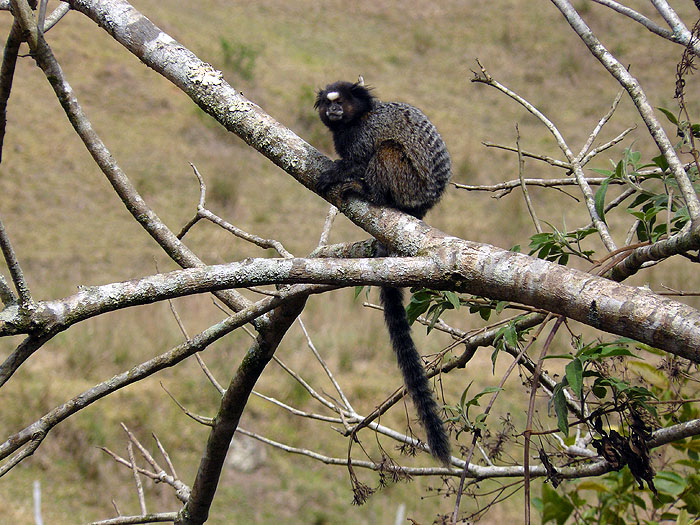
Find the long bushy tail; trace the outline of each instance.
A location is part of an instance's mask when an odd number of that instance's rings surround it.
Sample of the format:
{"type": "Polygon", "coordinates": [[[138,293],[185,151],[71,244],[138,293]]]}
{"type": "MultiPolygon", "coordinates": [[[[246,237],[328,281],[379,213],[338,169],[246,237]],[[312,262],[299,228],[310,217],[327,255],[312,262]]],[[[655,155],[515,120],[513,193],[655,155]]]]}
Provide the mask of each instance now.
{"type": "Polygon", "coordinates": [[[427,434],[427,441],[433,456],[445,464],[449,462],[451,456],[449,439],[443,422],[440,417],[438,405],[433,396],[428,379],[419,354],[412,339],[410,332],[410,327],[403,304],[403,294],[401,289],[386,287],[382,287],[379,292],[384,309],[384,315],[393,348],[396,354],[399,367],[402,373],[405,385],[412,399],[420,420],[427,434]]]}

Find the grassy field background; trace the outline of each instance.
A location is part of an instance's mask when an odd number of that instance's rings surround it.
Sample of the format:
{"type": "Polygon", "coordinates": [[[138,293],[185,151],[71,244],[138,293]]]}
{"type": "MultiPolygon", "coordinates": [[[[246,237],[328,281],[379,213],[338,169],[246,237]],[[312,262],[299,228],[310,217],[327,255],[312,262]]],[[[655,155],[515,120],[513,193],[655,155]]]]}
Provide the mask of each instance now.
{"type": "MultiPolygon", "coordinates": [[[[332,141],[312,110],[315,90],[332,81],[363,76],[381,99],[406,101],[423,109],[440,130],[452,155],[455,183],[484,184],[517,178],[517,159],[511,154],[483,147],[482,140],[513,145],[518,122],[523,149],[561,158],[552,137],[532,116],[500,93],[469,81],[478,57],[493,76],[525,97],[553,119],[576,152],[620,89],[589,54],[553,5],[545,1],[327,1],[188,2],[133,0],[133,5],[186,47],[224,73],[227,81],[285,125],[331,156],[332,141]]],[[[46,36],[98,133],[149,204],[175,232],[195,214],[199,188],[188,164],[193,162],[208,182],[208,207],[242,229],[282,241],[288,250],[302,257],[316,246],[328,205],[194,107],[188,98],[132,56],[82,15],[72,12],[46,36]]],[[[9,108],[7,133],[0,170],[0,211],[36,299],[58,298],[75,292],[77,286],[110,283],[175,268],[125,210],[71,129],[45,78],[29,56],[19,61],[9,108]]],[[[139,512],[130,472],[112,463],[97,447],[125,451],[122,421],[146,442],[154,431],[167,447],[183,481],[191,484],[208,432],[182,414],[159,385],[163,383],[191,411],[213,417],[219,398],[194,361],[188,361],[94,405],[55,429],[36,454],[0,481],[1,523],[31,523],[31,482],[42,481],[44,523],[71,524],[112,517],[114,500],[123,514],[139,512]]],[[[439,479],[388,486],[362,507],[354,507],[346,471],[266,448],[265,462],[252,473],[225,470],[209,523],[392,523],[397,507],[404,502],[409,517],[430,524],[436,512],[448,512],[454,501],[438,495],[439,479]]],[[[177,344],[183,339],[166,303],[101,316],[67,330],[34,356],[3,389],[0,430],[6,436],[88,387],[177,344]]],[[[355,302],[350,290],[312,298],[302,316],[316,345],[335,369],[357,409],[368,412],[400,383],[379,315],[355,302]]],[[[654,106],[673,108],[675,66],[683,50],[590,2],[576,2],[595,31],[642,82],[654,106]]],[[[451,234],[504,247],[526,244],[534,229],[518,191],[501,199],[452,189],[426,221],[451,234]]],[[[347,441],[327,426],[294,418],[253,397],[241,426],[293,445],[343,456],[347,441]]],[[[267,254],[205,223],[193,229],[185,241],[207,263],[218,263],[267,254]]],[[[241,331],[210,347],[202,357],[225,385],[251,340],[241,331]]],[[[319,367],[310,366],[304,335],[296,325],[282,343],[277,355],[321,389],[330,390],[319,367]]],[[[580,210],[554,192],[531,190],[539,215],[557,227],[586,224],[580,210]]],[[[315,407],[306,393],[273,363],[263,375],[258,390],[305,410],[315,407]]],[[[224,316],[207,296],[174,301],[191,335],[224,316]]],[[[685,268],[670,271],[664,264],[635,282],[657,279],[670,287],[689,288],[699,279],[685,268]]],[[[488,349],[462,372],[462,389],[475,378],[483,386],[493,380],[488,349]]],[[[601,140],[608,140],[627,127],[641,124],[630,101],[624,100],[601,140]]],[[[641,127],[621,145],[593,163],[603,169],[629,145],[655,156],[641,127]]],[[[146,484],[150,511],[179,508],[170,489],[146,484]]],[[[333,243],[367,236],[341,216],[331,234],[333,243]]],[[[517,497],[488,513],[487,523],[522,516],[517,497]]],[[[425,352],[438,350],[450,340],[416,329],[418,344],[425,352]]],[[[527,161],[526,177],[563,176],[545,164],[527,161]]],[[[481,324],[463,313],[449,320],[464,329],[481,324]]],[[[678,7],[691,25],[697,13],[690,2],[678,7]]],[[[0,340],[3,359],[20,340],[0,340]]],[[[516,400],[499,408],[500,413],[523,411],[516,400]]],[[[12,16],[0,14],[0,28],[7,35],[12,16]]],[[[382,421],[401,427],[401,410],[382,421]]],[[[646,2],[629,2],[653,18],[646,2]]],[[[523,389],[517,378],[509,388],[523,389]]],[[[689,107],[697,116],[697,99],[689,107]]]]}

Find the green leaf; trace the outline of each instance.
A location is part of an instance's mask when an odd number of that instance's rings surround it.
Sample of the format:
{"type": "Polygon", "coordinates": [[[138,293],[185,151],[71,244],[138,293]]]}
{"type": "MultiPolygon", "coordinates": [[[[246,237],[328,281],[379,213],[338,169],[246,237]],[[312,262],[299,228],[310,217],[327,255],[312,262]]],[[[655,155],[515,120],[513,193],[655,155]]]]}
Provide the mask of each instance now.
{"type": "Polygon", "coordinates": [[[503,336],[505,340],[511,347],[516,348],[518,347],[518,335],[517,330],[513,324],[509,324],[503,332],[503,336]]]}
{"type": "Polygon", "coordinates": [[[679,125],[678,121],[675,115],[670,111],[664,108],[658,107],[656,108],[663,113],[671,123],[677,126],[679,125]]]}
{"type": "Polygon", "coordinates": [[[653,163],[658,167],[664,172],[669,169],[669,166],[667,161],[664,155],[659,155],[659,156],[652,158],[653,163]]]}
{"type": "Polygon", "coordinates": [[[604,387],[600,385],[594,384],[591,388],[591,390],[595,396],[599,398],[600,399],[604,399],[607,395],[607,389],[604,387]]]}
{"type": "Polygon", "coordinates": [[[558,525],[564,525],[574,510],[574,505],[566,498],[560,494],[548,484],[542,484],[542,523],[546,524],[553,521],[558,525]]]}
{"type": "Polygon", "coordinates": [[[606,222],[605,217],[605,198],[609,183],[609,179],[606,179],[600,186],[596,192],[595,197],[595,209],[598,216],[604,223],[606,222]]]}
{"type": "Polygon", "coordinates": [[[427,310],[430,304],[429,302],[420,302],[411,300],[406,307],[407,318],[410,325],[422,314],[427,310]]]}
{"type": "Polygon", "coordinates": [[[577,490],[593,490],[597,492],[602,494],[610,492],[610,490],[607,486],[602,483],[596,481],[592,481],[588,480],[577,484],[577,490]]]}
{"type": "Polygon", "coordinates": [[[568,408],[566,404],[566,399],[562,388],[556,388],[552,399],[557,417],[557,427],[565,436],[569,437],[568,414],[568,408]]]}
{"type": "Polygon", "coordinates": [[[676,525],[687,525],[690,523],[688,513],[686,509],[681,509],[681,510],[676,521],[676,525]]]}
{"type": "Polygon", "coordinates": [[[454,309],[458,310],[460,307],[460,302],[459,298],[455,292],[447,291],[448,292],[444,292],[445,296],[448,301],[453,307],[454,309]]]}
{"type": "Polygon", "coordinates": [[[579,358],[576,358],[568,363],[565,368],[566,376],[570,386],[578,398],[582,400],[583,374],[583,364],[579,358]]]}
{"type": "Polygon", "coordinates": [[[462,408],[463,413],[466,405],[466,397],[468,392],[470,388],[473,383],[473,381],[467,385],[460,398],[460,405],[462,408]]]}
{"type": "Polygon", "coordinates": [[[687,483],[685,479],[678,474],[668,471],[662,471],[657,474],[654,479],[654,484],[659,492],[665,494],[675,497],[677,497],[685,491],[687,487],[687,483]]]}
{"type": "Polygon", "coordinates": [[[479,314],[481,318],[485,321],[488,321],[491,315],[492,311],[493,310],[489,307],[483,307],[479,309],[479,314]]]}

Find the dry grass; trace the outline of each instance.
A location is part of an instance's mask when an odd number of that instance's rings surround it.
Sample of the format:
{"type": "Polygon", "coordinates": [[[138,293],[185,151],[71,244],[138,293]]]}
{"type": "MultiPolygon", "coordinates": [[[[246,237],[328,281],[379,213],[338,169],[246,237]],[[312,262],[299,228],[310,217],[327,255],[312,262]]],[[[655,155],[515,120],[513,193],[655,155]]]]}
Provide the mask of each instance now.
{"type": "MultiPolygon", "coordinates": [[[[468,81],[477,56],[492,73],[545,111],[577,149],[618,91],[548,2],[505,1],[391,2],[300,2],[136,1],[134,5],[187,47],[225,73],[227,80],[283,123],[326,152],[332,153],[328,136],[312,112],[313,91],[330,81],[363,75],[381,98],[407,101],[422,108],[438,126],[453,156],[456,183],[492,183],[518,176],[515,157],[483,147],[482,139],[513,144],[518,121],[524,149],[557,156],[553,140],[531,116],[501,95],[468,81]],[[226,46],[249,62],[226,60],[226,46]]],[[[302,256],[315,247],[327,205],[195,109],[187,98],[139,62],[78,13],[72,13],[47,36],[97,131],[147,200],[175,231],[194,214],[199,189],[187,163],[195,163],[210,185],[210,207],[243,229],[281,240],[290,251],[302,256]]],[[[8,130],[0,173],[0,210],[37,299],[71,294],[77,285],[98,284],[140,276],[173,267],[124,209],[69,127],[45,79],[28,57],[19,63],[9,109],[8,130]]],[[[192,410],[213,416],[217,397],[190,361],[100,403],[58,428],[35,456],[0,482],[0,495],[11,523],[30,522],[31,481],[40,478],[44,488],[44,520],[58,525],[109,517],[113,497],[125,514],[137,510],[128,472],[119,470],[96,451],[95,446],[124,447],[118,421],[124,421],[144,439],[154,430],[168,447],[184,480],[191,483],[207,432],[182,416],[159,387],[160,380],[192,410]]],[[[438,480],[391,486],[360,508],[352,507],[347,472],[270,451],[266,464],[253,474],[225,472],[210,523],[391,523],[399,502],[406,502],[408,515],[427,524],[438,511],[447,512],[452,502],[424,490],[438,480]]],[[[85,322],[58,337],[3,389],[2,434],[14,431],[77,392],[174,345],[182,339],[166,305],[152,305],[85,322]]],[[[311,299],[303,318],[332,367],[341,370],[343,383],[358,409],[368,411],[399,383],[391,356],[377,312],[362,310],[349,290],[311,299]]],[[[499,200],[453,191],[427,219],[432,224],[455,235],[507,247],[524,241],[533,231],[518,192],[499,200]]],[[[656,106],[672,106],[674,64],[681,51],[602,9],[590,8],[586,18],[640,78],[656,106]]],[[[347,442],[328,428],[290,418],[254,398],[242,425],[291,443],[341,456],[347,442]]],[[[186,241],[206,261],[214,263],[264,254],[208,225],[200,225],[186,241]]],[[[250,342],[245,334],[236,334],[207,350],[203,355],[224,385],[250,342]]],[[[313,381],[322,381],[321,370],[311,367],[300,329],[293,328],[277,354],[313,381]]],[[[191,334],[204,328],[223,315],[204,297],[176,301],[191,334]]],[[[534,190],[541,217],[560,227],[564,216],[569,227],[585,220],[569,201],[555,202],[556,195],[534,190]]],[[[273,365],[261,379],[260,390],[307,408],[312,403],[273,365]]],[[[485,352],[447,393],[458,394],[474,377],[488,383],[492,365],[485,352]]],[[[608,139],[637,121],[630,103],[625,101],[604,136],[608,139]]],[[[165,488],[149,487],[150,509],[173,510],[178,504],[165,488]]],[[[333,241],[363,238],[363,233],[341,217],[333,233],[333,241]]],[[[489,514],[494,521],[522,515],[515,502],[489,514]]],[[[424,339],[417,330],[420,347],[434,351],[447,341],[439,336],[424,339]]],[[[528,161],[526,176],[551,176],[551,168],[528,161]]],[[[688,286],[689,275],[675,275],[666,284],[688,286]]],[[[633,135],[638,149],[649,146],[641,129],[633,135]]],[[[480,323],[461,316],[452,320],[464,328],[480,323]]],[[[11,17],[3,12],[0,21],[6,35],[11,17]]],[[[4,356],[18,341],[1,341],[4,356]]],[[[501,412],[523,410],[521,406],[502,406],[501,412]]],[[[400,426],[402,413],[386,417],[400,426]]]]}

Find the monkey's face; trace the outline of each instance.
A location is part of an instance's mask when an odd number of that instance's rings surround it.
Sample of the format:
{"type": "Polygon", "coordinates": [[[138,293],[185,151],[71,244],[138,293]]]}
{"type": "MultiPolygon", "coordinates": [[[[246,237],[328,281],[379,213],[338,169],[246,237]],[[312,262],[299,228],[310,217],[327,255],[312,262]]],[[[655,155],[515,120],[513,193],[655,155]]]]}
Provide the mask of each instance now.
{"type": "Polygon", "coordinates": [[[326,89],[319,91],[316,101],[315,106],[318,109],[320,118],[325,125],[332,129],[341,127],[350,124],[371,109],[371,96],[365,88],[355,84],[351,84],[347,82],[337,82],[326,87],[326,89]]]}
{"type": "Polygon", "coordinates": [[[355,118],[352,101],[347,99],[338,91],[324,91],[319,96],[317,102],[320,119],[329,127],[333,127],[336,125],[348,124],[355,118]]]}
{"type": "Polygon", "coordinates": [[[338,92],[331,92],[326,95],[327,102],[325,103],[319,108],[323,113],[327,120],[334,122],[342,121],[344,116],[346,115],[345,109],[343,106],[343,100],[338,92]]]}

